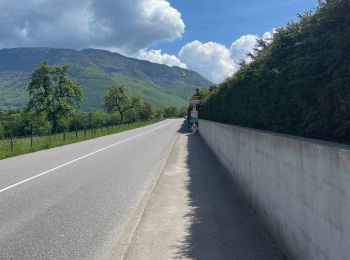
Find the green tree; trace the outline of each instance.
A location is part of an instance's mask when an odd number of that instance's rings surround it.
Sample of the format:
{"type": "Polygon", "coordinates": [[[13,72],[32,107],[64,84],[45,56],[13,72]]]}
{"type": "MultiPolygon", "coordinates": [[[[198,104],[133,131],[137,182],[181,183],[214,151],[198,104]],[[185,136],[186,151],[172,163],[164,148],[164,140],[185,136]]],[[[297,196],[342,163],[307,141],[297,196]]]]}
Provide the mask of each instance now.
{"type": "Polygon", "coordinates": [[[151,104],[150,104],[146,102],[142,104],[139,111],[139,115],[141,120],[149,120],[153,118],[155,112],[151,104]]]}
{"type": "Polygon", "coordinates": [[[164,116],[164,109],[156,108],[154,114],[156,118],[162,119],[164,116]]]}
{"type": "Polygon", "coordinates": [[[69,125],[70,125],[71,128],[77,130],[81,128],[82,128],[83,117],[84,117],[83,113],[82,113],[75,111],[75,112],[71,114],[70,121],[69,125]]]}
{"type": "Polygon", "coordinates": [[[53,78],[55,89],[55,113],[57,122],[60,127],[66,131],[69,127],[69,123],[70,117],[74,112],[76,107],[78,107],[82,97],[82,90],[80,86],[76,84],[67,76],[67,72],[69,68],[68,64],[61,66],[53,66],[53,78]]]}
{"type": "Polygon", "coordinates": [[[85,137],[87,133],[86,132],[89,126],[91,121],[90,120],[90,114],[88,113],[81,113],[80,123],[84,131],[84,135],[85,137]]]}
{"type": "Polygon", "coordinates": [[[13,113],[9,115],[8,116],[5,121],[4,128],[6,134],[11,137],[19,135],[23,126],[23,124],[22,117],[20,113],[13,113]]]}
{"type": "Polygon", "coordinates": [[[188,108],[186,105],[185,107],[181,107],[178,111],[178,115],[176,116],[181,117],[185,117],[187,114],[188,108]]]}
{"type": "Polygon", "coordinates": [[[32,111],[36,114],[44,113],[47,114],[49,120],[53,120],[54,114],[54,94],[55,96],[54,90],[51,79],[52,73],[52,68],[46,63],[48,62],[43,62],[33,71],[30,78],[30,82],[27,89],[29,96],[29,101],[27,107],[28,111],[32,111]]]}
{"type": "Polygon", "coordinates": [[[165,108],[164,109],[164,115],[167,119],[168,118],[178,117],[178,110],[176,106],[169,106],[165,108]]]}
{"type": "Polygon", "coordinates": [[[140,98],[135,96],[131,96],[128,92],[126,88],[123,86],[117,86],[115,85],[108,88],[104,99],[104,105],[108,113],[118,112],[120,115],[122,123],[125,122],[125,116],[126,112],[134,108],[135,108],[139,107],[140,103],[140,98]]]}
{"type": "Polygon", "coordinates": [[[0,119],[2,119],[6,116],[6,112],[4,110],[0,109],[0,119]]]}
{"type": "Polygon", "coordinates": [[[57,128],[60,132],[61,131],[65,132],[69,130],[69,128],[71,120],[72,114],[65,114],[59,113],[57,117],[57,128]]]}
{"type": "Polygon", "coordinates": [[[42,112],[38,114],[36,114],[32,112],[25,112],[23,115],[25,127],[26,131],[30,133],[31,135],[38,134],[45,134],[49,132],[51,125],[48,119],[46,114],[42,112]]]}
{"type": "Polygon", "coordinates": [[[118,112],[116,112],[108,115],[110,115],[110,125],[114,125],[118,124],[121,120],[120,115],[118,112]]]}
{"type": "Polygon", "coordinates": [[[0,139],[2,139],[3,138],[5,133],[4,132],[4,127],[1,121],[0,124],[0,139]]]}
{"type": "Polygon", "coordinates": [[[105,117],[103,113],[99,111],[97,111],[92,113],[92,123],[95,129],[96,128],[100,128],[104,126],[105,122],[105,117]]]}
{"type": "Polygon", "coordinates": [[[51,122],[53,131],[56,131],[59,124],[66,120],[79,104],[82,97],[82,91],[79,85],[75,84],[67,75],[68,65],[58,66],[49,66],[46,62],[42,62],[32,73],[28,87],[29,99],[28,105],[27,107],[28,111],[32,111],[36,114],[45,113],[49,121],[51,122]]]}

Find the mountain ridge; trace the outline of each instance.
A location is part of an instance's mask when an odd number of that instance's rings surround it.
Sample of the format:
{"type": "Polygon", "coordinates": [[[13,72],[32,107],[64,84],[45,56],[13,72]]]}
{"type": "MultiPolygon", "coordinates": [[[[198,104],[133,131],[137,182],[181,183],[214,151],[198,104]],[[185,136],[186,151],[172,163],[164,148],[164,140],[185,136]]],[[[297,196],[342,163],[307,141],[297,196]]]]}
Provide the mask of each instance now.
{"type": "Polygon", "coordinates": [[[149,61],[130,58],[118,53],[97,49],[88,49],[78,50],[61,48],[35,47],[18,48],[0,49],[0,107],[9,109],[20,108],[24,106],[27,100],[26,87],[30,73],[41,62],[46,61],[51,65],[57,65],[66,64],[70,65],[69,75],[78,83],[81,85],[84,91],[84,98],[82,104],[82,110],[89,111],[97,109],[102,109],[102,100],[107,87],[114,84],[122,84],[126,86],[131,93],[141,95],[145,101],[149,102],[158,107],[163,107],[169,105],[174,105],[178,106],[185,105],[189,92],[189,87],[192,83],[192,89],[199,88],[206,88],[214,84],[197,73],[192,71],[174,66],[173,68],[163,64],[153,63],[149,61]],[[183,77],[184,72],[187,76],[183,77]]]}

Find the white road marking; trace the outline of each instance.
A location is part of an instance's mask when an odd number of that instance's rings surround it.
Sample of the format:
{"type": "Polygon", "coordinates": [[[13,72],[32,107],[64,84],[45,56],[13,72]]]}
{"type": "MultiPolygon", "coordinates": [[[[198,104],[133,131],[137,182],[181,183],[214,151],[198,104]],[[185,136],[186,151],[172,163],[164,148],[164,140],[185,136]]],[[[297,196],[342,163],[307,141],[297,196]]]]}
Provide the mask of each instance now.
{"type": "Polygon", "coordinates": [[[136,135],[132,137],[105,147],[97,150],[75,159],[60,165],[56,167],[26,179],[9,186],[0,190],[0,193],[11,189],[15,187],[42,176],[52,172],[56,170],[71,164],[78,161],[95,154],[107,149],[134,139],[138,137],[142,136],[159,129],[169,124],[170,124],[170,122],[165,124],[146,132],[136,135]]]}

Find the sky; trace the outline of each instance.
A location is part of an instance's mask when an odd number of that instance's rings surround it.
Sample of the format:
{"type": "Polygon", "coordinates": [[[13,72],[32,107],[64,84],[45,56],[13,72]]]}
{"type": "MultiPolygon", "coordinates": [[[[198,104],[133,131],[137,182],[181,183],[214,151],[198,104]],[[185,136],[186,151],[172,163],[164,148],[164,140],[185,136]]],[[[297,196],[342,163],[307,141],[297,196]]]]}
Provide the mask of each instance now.
{"type": "Polygon", "coordinates": [[[121,53],[127,56],[133,57],[171,66],[177,66],[193,70],[215,83],[219,83],[238,69],[240,61],[250,62],[246,55],[255,45],[257,38],[271,39],[275,29],[285,26],[289,22],[297,20],[296,15],[301,14],[317,6],[318,0],[160,0],[10,0],[0,0],[0,48],[29,47],[48,47],[82,49],[87,48],[98,48],[121,53]]]}

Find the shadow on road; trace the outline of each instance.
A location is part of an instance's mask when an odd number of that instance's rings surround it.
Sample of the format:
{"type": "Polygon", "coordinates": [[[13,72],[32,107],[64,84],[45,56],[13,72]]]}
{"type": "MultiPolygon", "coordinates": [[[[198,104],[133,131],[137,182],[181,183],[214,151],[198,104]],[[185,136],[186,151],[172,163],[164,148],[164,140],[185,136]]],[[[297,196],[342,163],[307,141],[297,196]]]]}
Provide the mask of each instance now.
{"type": "Polygon", "coordinates": [[[187,141],[187,151],[188,155],[186,161],[189,172],[188,193],[191,212],[184,217],[189,220],[190,225],[185,240],[181,241],[181,246],[177,248],[177,257],[181,258],[202,259],[286,259],[267,230],[262,224],[254,212],[240,197],[237,191],[234,190],[223,168],[211,152],[198,134],[193,134],[189,132],[186,122],[179,131],[182,135],[186,135],[187,141]]]}

